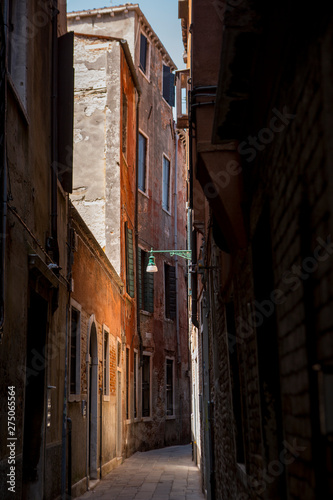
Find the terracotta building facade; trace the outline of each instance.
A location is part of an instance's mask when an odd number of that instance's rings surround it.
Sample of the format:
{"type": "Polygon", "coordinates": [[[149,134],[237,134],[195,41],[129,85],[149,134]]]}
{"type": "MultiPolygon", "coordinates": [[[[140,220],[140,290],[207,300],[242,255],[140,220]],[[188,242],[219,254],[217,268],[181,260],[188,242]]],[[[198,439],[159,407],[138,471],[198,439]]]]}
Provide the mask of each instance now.
{"type": "Polygon", "coordinates": [[[74,170],[72,202],[104,251],[124,285],[121,324],[121,342],[124,367],[120,372],[116,392],[122,402],[121,446],[117,453],[117,457],[128,456],[137,450],[146,450],[190,441],[190,391],[187,312],[187,261],[179,257],[171,257],[167,250],[187,249],[186,226],[186,152],[184,134],[175,127],[172,110],[174,103],[174,63],[137,5],[128,4],[124,6],[68,13],[68,27],[75,33],[75,72],[74,170]],[[147,274],[148,254],[151,249],[167,251],[156,254],[157,274],[147,274]]]}

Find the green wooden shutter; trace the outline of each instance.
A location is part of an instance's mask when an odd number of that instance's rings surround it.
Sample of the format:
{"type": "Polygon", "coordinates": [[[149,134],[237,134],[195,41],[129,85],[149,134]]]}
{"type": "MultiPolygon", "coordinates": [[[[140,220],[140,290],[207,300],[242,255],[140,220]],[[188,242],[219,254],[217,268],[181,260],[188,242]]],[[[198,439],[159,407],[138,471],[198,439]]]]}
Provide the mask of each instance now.
{"type": "Polygon", "coordinates": [[[128,228],[127,222],[125,223],[126,245],[126,289],[128,294],[133,298],[134,296],[134,263],[133,242],[133,233],[132,229],[128,228]]]}
{"type": "Polygon", "coordinates": [[[143,300],[142,291],[142,285],[143,287],[142,278],[143,274],[142,265],[142,252],[141,248],[138,248],[138,293],[139,309],[142,309],[143,307],[142,298],[143,300]]]}
{"type": "Polygon", "coordinates": [[[175,269],[173,266],[169,266],[169,305],[170,319],[174,319],[176,316],[176,280],[175,269]]]}
{"type": "Polygon", "coordinates": [[[148,273],[147,274],[146,269],[148,265],[149,257],[149,253],[145,251],[144,270],[143,269],[144,277],[144,299],[145,311],[153,313],[154,311],[154,273],[148,273]]]}

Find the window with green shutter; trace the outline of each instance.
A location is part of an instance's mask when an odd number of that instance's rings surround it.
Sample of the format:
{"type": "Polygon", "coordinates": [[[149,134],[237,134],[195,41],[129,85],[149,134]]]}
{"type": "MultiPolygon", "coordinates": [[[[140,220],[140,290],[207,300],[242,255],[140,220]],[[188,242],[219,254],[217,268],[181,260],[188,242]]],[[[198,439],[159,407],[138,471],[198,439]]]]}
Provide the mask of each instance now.
{"type": "Polygon", "coordinates": [[[130,297],[134,298],[134,263],[133,240],[133,230],[128,227],[128,223],[126,221],[125,226],[125,236],[126,258],[126,290],[130,297]]]}
{"type": "Polygon", "coordinates": [[[176,283],[175,268],[165,263],[165,314],[166,318],[173,319],[176,317],[176,283]]]}
{"type": "Polygon", "coordinates": [[[138,295],[139,305],[140,309],[149,312],[154,312],[154,273],[147,273],[146,269],[148,265],[149,253],[139,248],[138,250],[139,278],[139,286],[138,295]]]}

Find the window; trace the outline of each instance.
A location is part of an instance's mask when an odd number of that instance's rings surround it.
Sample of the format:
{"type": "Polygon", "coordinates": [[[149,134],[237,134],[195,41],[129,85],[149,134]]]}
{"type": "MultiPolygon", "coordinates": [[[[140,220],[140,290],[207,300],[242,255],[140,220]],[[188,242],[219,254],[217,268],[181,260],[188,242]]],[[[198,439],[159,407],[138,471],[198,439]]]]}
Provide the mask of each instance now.
{"type": "Polygon", "coordinates": [[[109,396],[110,394],[110,366],[109,343],[109,333],[103,325],[103,392],[104,396],[109,396]]]}
{"type": "Polygon", "coordinates": [[[150,382],[151,376],[151,356],[147,355],[143,355],[142,376],[142,417],[151,417],[151,397],[150,393],[151,381],[150,382]]]}
{"type": "Polygon", "coordinates": [[[154,273],[147,273],[146,270],[148,264],[149,256],[148,252],[145,251],[138,247],[139,279],[139,287],[138,292],[139,308],[142,310],[153,313],[154,311],[154,273]]]}
{"type": "Polygon", "coordinates": [[[127,124],[128,108],[128,104],[126,95],[123,91],[122,100],[122,151],[126,156],[127,148],[127,124]]]}
{"type": "Polygon", "coordinates": [[[126,348],[126,399],[125,403],[126,407],[126,419],[129,419],[129,348],[126,348]]]}
{"type": "Polygon", "coordinates": [[[133,230],[128,227],[128,223],[126,221],[125,226],[125,237],[126,259],[126,290],[130,297],[134,298],[134,263],[133,240],[133,230]]]}
{"type": "Polygon", "coordinates": [[[133,377],[133,400],[134,414],[134,418],[137,418],[138,416],[137,403],[137,382],[138,376],[137,378],[138,362],[138,354],[135,350],[134,353],[134,358],[133,377]]]}
{"type": "Polygon", "coordinates": [[[71,309],[71,319],[70,342],[70,394],[80,394],[80,311],[76,308],[72,306],[71,309]]]}
{"type": "Polygon", "coordinates": [[[176,285],[175,268],[165,263],[165,314],[166,318],[173,319],[176,317],[176,285]]]}
{"type": "Polygon", "coordinates": [[[139,67],[143,73],[147,75],[148,71],[148,54],[149,46],[148,41],[145,35],[141,33],[140,42],[140,62],[139,67]]]}
{"type": "Polygon", "coordinates": [[[146,187],[147,165],[147,139],[143,134],[139,133],[139,146],[138,175],[138,187],[141,191],[146,192],[146,187]]]}
{"type": "Polygon", "coordinates": [[[22,103],[26,107],[27,91],[27,41],[32,35],[31,30],[34,30],[34,26],[29,26],[29,31],[27,24],[27,0],[14,0],[9,2],[8,25],[9,29],[8,46],[8,69],[18,95],[22,103]]]}
{"type": "Polygon", "coordinates": [[[117,341],[117,368],[120,368],[121,366],[121,343],[118,339],[117,341]]]}
{"type": "Polygon", "coordinates": [[[167,66],[163,64],[163,97],[168,104],[173,107],[175,104],[175,76],[171,71],[171,69],[167,66]]]}
{"type": "Polygon", "coordinates": [[[170,212],[170,162],[164,155],[163,157],[163,169],[162,176],[163,174],[162,183],[162,208],[167,211],[170,212]]]}
{"type": "Polygon", "coordinates": [[[174,414],[174,376],[173,372],[174,368],[174,363],[173,359],[166,359],[166,415],[169,416],[173,416],[174,414]]]}

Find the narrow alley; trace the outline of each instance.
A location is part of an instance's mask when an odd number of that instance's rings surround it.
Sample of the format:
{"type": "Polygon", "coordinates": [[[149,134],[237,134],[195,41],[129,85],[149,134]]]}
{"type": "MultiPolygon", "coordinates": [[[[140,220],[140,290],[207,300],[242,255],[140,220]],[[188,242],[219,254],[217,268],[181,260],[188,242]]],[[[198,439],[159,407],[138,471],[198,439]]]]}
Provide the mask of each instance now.
{"type": "Polygon", "coordinates": [[[201,482],[199,469],[192,462],[192,452],[191,445],[169,447],[145,452],[137,452],[129,458],[119,467],[110,472],[95,488],[85,493],[80,499],[109,500],[182,500],[199,500],[204,499],[201,489],[201,482]]]}

